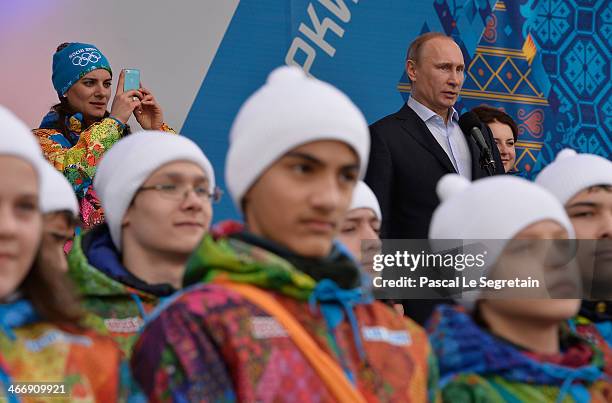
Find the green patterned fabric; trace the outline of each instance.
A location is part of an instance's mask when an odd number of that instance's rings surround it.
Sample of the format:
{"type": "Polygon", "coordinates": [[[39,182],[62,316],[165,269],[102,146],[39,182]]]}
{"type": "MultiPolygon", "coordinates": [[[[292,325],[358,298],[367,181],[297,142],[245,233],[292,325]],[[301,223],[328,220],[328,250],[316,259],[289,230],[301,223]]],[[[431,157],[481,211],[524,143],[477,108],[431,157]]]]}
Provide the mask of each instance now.
{"type": "Polygon", "coordinates": [[[193,254],[188,263],[184,281],[185,285],[201,282],[209,282],[226,279],[241,283],[246,283],[277,291],[285,295],[301,300],[307,300],[316,285],[316,281],[311,277],[296,269],[286,260],[265,250],[233,238],[226,238],[216,241],[208,234],[193,254]]]}
{"type": "Polygon", "coordinates": [[[83,306],[87,313],[84,325],[106,335],[110,335],[119,345],[124,354],[129,357],[134,343],[145,320],[145,315],[152,311],[159,303],[160,299],[153,295],[126,285],[110,277],[89,263],[82,245],[83,238],[88,232],[75,238],[73,246],[68,256],[69,268],[69,275],[75,284],[78,292],[83,300],[83,306]]]}

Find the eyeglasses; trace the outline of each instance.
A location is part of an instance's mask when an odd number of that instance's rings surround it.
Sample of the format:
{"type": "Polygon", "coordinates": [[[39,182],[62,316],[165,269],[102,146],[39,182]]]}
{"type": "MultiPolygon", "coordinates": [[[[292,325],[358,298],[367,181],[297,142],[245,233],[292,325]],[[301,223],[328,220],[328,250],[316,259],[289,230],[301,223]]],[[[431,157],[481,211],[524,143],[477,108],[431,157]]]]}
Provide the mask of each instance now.
{"type": "Polygon", "coordinates": [[[162,184],[139,187],[138,192],[142,191],[155,190],[163,197],[167,199],[178,200],[183,200],[186,198],[190,191],[193,191],[197,197],[203,201],[211,201],[216,204],[221,198],[223,193],[222,190],[216,187],[211,194],[208,186],[192,186],[188,184],[182,183],[180,184],[162,184]]]}

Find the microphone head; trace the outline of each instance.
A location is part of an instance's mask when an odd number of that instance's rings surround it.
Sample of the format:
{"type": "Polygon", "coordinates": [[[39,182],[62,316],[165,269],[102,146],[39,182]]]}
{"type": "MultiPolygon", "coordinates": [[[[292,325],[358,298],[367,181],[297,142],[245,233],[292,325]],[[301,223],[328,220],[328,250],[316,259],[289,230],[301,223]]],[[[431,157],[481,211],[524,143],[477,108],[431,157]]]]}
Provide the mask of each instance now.
{"type": "Polygon", "coordinates": [[[467,135],[473,127],[481,128],[481,122],[477,114],[472,111],[469,111],[460,116],[458,123],[461,129],[467,135]]]}

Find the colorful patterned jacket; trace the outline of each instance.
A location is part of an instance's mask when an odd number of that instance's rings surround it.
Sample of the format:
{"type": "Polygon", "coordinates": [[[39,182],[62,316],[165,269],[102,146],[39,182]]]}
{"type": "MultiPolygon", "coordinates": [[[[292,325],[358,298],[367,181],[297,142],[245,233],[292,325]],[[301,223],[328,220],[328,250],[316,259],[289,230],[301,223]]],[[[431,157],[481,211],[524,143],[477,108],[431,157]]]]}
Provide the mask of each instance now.
{"type": "Polygon", "coordinates": [[[609,302],[601,301],[583,301],[581,309],[579,314],[568,322],[571,330],[598,347],[604,353],[607,366],[606,373],[612,373],[612,350],[611,346],[612,332],[612,322],[610,318],[609,307],[609,302]]]}
{"type": "MultiPolygon", "coordinates": [[[[114,402],[125,399],[121,385],[121,352],[113,341],[109,338],[98,335],[92,331],[86,331],[74,328],[62,327],[41,320],[36,314],[30,303],[23,299],[13,303],[0,305],[0,380],[3,384],[0,390],[0,400],[11,402],[26,401],[47,402],[114,402]],[[9,386],[20,382],[62,383],[66,394],[49,394],[45,397],[35,397],[9,393],[9,386]]],[[[57,392],[61,391],[58,386],[57,392]]]]}
{"type": "MultiPolygon", "coordinates": [[[[263,309],[222,284],[227,281],[255,286],[267,292],[299,322],[320,348],[330,356],[368,402],[425,402],[436,398],[437,369],[425,331],[416,324],[398,315],[389,306],[369,300],[357,289],[340,289],[332,280],[324,279],[318,282],[285,259],[265,248],[234,237],[228,237],[216,241],[207,235],[192,257],[187,269],[186,283],[197,279],[204,283],[193,285],[174,295],[151,315],[134,350],[131,362],[133,376],[151,401],[257,402],[333,402],[333,398],[325,384],[280,323],[263,309]]],[[[324,261],[328,269],[357,270],[352,260],[337,250],[324,261]]]]}
{"type": "MultiPolygon", "coordinates": [[[[104,222],[104,215],[98,198],[92,187],[92,183],[98,162],[106,151],[123,136],[125,125],[112,117],[107,117],[93,124],[87,128],[83,128],[83,115],[79,113],[66,118],[66,127],[70,127],[68,133],[62,133],[56,129],[58,116],[55,112],[51,112],[43,118],[40,128],[32,130],[38,139],[45,157],[58,170],[63,173],[73,186],[79,202],[82,228],[87,229],[104,222]]],[[[163,123],[161,130],[174,133],[174,130],[163,123]]]]}
{"type": "Polygon", "coordinates": [[[612,369],[608,345],[596,345],[574,333],[565,325],[562,330],[561,341],[565,348],[563,353],[554,355],[543,355],[526,351],[489,333],[476,324],[463,308],[440,305],[427,325],[431,343],[439,360],[440,376],[440,385],[444,402],[480,402],[484,403],[509,402],[612,402],[612,369]]]}
{"type": "Polygon", "coordinates": [[[570,322],[579,333],[592,336],[594,341],[599,342],[605,341],[609,346],[612,346],[612,302],[608,301],[589,301],[583,300],[579,314],[570,322]]]}
{"type": "Polygon", "coordinates": [[[120,256],[112,242],[108,228],[105,224],[76,237],[72,249],[68,255],[69,275],[76,285],[83,300],[84,308],[88,313],[85,325],[103,334],[110,335],[119,345],[124,354],[129,358],[132,346],[137,338],[146,316],[159,304],[161,298],[171,295],[175,290],[168,284],[152,286],[135,277],[122,265],[120,256]]]}

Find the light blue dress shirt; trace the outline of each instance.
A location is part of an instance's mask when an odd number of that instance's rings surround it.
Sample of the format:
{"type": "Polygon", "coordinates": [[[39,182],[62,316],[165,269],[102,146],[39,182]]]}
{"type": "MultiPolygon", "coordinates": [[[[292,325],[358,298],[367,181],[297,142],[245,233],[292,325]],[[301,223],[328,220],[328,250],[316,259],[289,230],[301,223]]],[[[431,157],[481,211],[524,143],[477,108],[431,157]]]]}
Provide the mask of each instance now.
{"type": "Polygon", "coordinates": [[[466,139],[458,124],[458,112],[453,108],[451,108],[451,119],[445,124],[443,118],[416,100],[412,97],[410,97],[407,104],[424,122],[436,140],[447,154],[455,169],[459,174],[469,180],[472,178],[471,165],[471,157],[469,147],[466,139]]]}

